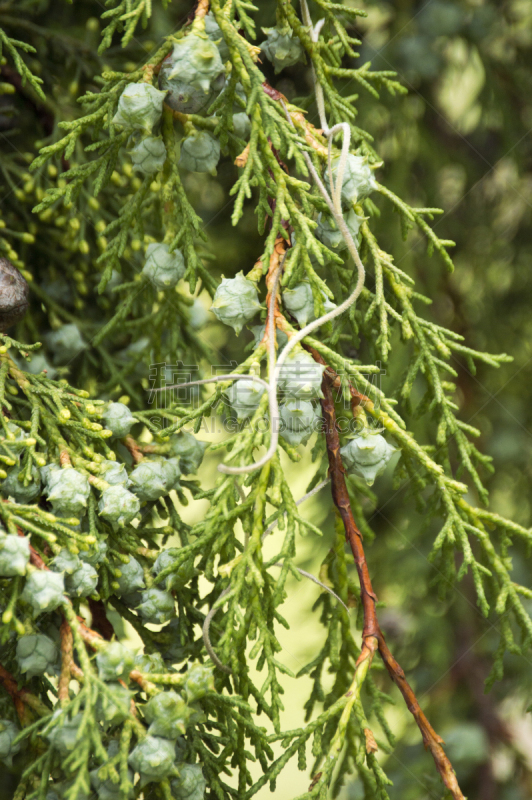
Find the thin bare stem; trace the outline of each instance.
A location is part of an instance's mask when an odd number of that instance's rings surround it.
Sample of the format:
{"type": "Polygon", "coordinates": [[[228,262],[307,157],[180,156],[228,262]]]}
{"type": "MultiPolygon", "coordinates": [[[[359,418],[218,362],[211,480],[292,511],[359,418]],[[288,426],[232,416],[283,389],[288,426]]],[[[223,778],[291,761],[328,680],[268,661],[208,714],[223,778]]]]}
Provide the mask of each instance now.
{"type": "MultiPolygon", "coordinates": [[[[332,595],[345,609],[349,614],[349,608],[332,588],[328,586],[317,578],[313,574],[306,571],[298,567],[294,567],[299,574],[313,582],[325,591],[332,595]]],[[[284,566],[284,562],[280,562],[270,565],[280,568],[284,566]]]]}
{"type": "Polygon", "coordinates": [[[257,382],[268,389],[268,383],[258,376],[252,375],[228,374],[217,376],[210,377],[211,378],[171,385],[155,389],[152,391],[164,391],[169,389],[182,388],[200,385],[206,385],[212,383],[229,381],[234,380],[244,380],[257,382]]]}
{"type": "MultiPolygon", "coordinates": [[[[325,486],[330,482],[330,478],[326,478],[315,487],[300,498],[296,502],[296,506],[298,506],[318,492],[325,486]]],[[[262,538],[262,542],[272,532],[279,523],[279,519],[275,519],[268,527],[264,532],[262,538]]],[[[283,515],[286,516],[287,512],[283,515]]]]}
{"type": "MultiPolygon", "coordinates": [[[[220,595],[215,605],[208,613],[204,621],[202,631],[204,641],[207,652],[212,661],[218,668],[231,675],[232,670],[221,662],[214,650],[210,638],[210,627],[212,620],[219,609],[222,605],[220,601],[228,595],[231,590],[230,584],[220,595]]],[[[314,582],[330,594],[343,605],[349,614],[349,609],[338,595],[329,587],[312,574],[298,567],[293,568],[304,577],[314,582]]],[[[330,480],[328,477],[296,501],[296,506],[300,505],[323,488],[330,480]]],[[[266,530],[262,536],[262,542],[266,537],[274,528],[279,523],[276,519],[266,530]]],[[[277,567],[282,567],[284,562],[281,562],[270,565],[277,567]]]]}

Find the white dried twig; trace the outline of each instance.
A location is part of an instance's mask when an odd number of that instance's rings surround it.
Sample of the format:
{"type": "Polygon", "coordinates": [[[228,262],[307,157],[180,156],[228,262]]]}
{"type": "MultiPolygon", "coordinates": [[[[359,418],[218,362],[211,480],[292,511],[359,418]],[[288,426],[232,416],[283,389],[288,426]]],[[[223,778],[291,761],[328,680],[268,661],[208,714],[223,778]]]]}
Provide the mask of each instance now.
{"type": "MultiPolygon", "coordinates": [[[[296,506],[298,506],[322,489],[326,485],[330,482],[330,478],[327,478],[322,481],[319,484],[296,501],[296,506]]],[[[262,536],[262,542],[271,533],[278,524],[279,520],[277,519],[268,526],[268,527],[264,532],[262,536]]],[[[287,512],[284,512],[284,516],[286,516],[287,512]]]]}
{"type": "MultiPolygon", "coordinates": [[[[314,89],[322,128],[328,139],[328,172],[331,194],[329,194],[314,166],[309,154],[303,149],[303,155],[315,183],[327,204],[340,232],[355,263],[358,273],[356,285],[350,296],[337,307],[310,323],[291,337],[279,356],[273,372],[270,364],[270,385],[269,389],[270,407],[270,443],[265,455],[253,464],[237,467],[219,465],[218,469],[227,474],[246,474],[262,467],[271,459],[277,450],[279,435],[279,422],[277,398],[277,386],[281,368],[291,351],[310,333],[341,314],[353,305],[363,289],[365,278],[365,268],[360,258],[356,244],[345,221],[341,204],[341,194],[345,169],[349,152],[351,132],[348,123],[340,123],[330,128],[326,119],[323,90],[317,79],[314,66],[312,66],[314,89]],[[332,144],[334,136],[339,132],[343,133],[341,153],[335,183],[332,171],[332,144]]],[[[305,24],[310,27],[312,40],[316,42],[325,20],[321,20],[313,28],[306,0],[302,0],[302,13],[305,24]]],[[[273,312],[275,296],[272,292],[268,325],[273,326],[273,312]]],[[[280,101],[288,121],[295,128],[294,123],[282,98],[280,101]]],[[[275,275],[277,280],[281,270],[275,275]]]]}
{"type": "MultiPolygon", "coordinates": [[[[270,444],[265,454],[253,464],[240,466],[218,465],[218,470],[226,474],[247,474],[261,468],[274,456],[278,446],[280,421],[277,397],[277,387],[281,368],[291,351],[308,335],[321,326],[343,313],[353,305],[361,292],[365,282],[365,268],[360,258],[356,244],[345,222],[341,205],[341,192],[350,143],[350,129],[348,123],[340,123],[329,129],[325,113],[323,90],[312,67],[314,87],[322,128],[328,139],[328,176],[331,190],[329,194],[308,153],[303,149],[303,154],[309,170],[320,193],[325,200],[352,257],[356,265],[358,274],[355,288],[349,297],[337,307],[310,323],[291,337],[275,362],[274,316],[277,287],[287,253],[275,274],[271,292],[267,323],[269,334],[269,384],[255,376],[228,375],[192,382],[185,383],[164,388],[176,388],[204,384],[221,380],[242,379],[254,380],[265,386],[268,392],[270,424],[270,444]],[[332,140],[340,130],[343,134],[342,148],[335,183],[332,171],[332,140]]],[[[302,13],[305,24],[310,27],[313,41],[317,41],[324,20],[320,20],[313,28],[306,0],[302,0],[302,13]]],[[[280,101],[288,121],[295,128],[294,123],[282,98],[280,101]]]]}

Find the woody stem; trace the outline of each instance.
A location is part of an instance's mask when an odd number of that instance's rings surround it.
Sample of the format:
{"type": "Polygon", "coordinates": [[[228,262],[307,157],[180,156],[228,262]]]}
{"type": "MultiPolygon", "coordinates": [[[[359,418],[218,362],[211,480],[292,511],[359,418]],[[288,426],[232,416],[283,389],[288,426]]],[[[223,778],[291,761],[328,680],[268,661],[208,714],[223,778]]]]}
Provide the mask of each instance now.
{"type": "MultiPolygon", "coordinates": [[[[364,645],[363,650],[376,644],[380,655],[391,678],[400,691],[421,732],[425,747],[429,749],[444,784],[451,793],[454,800],[465,800],[456,778],[453,768],[442,746],[443,740],[434,730],[420,707],[414,692],[406,679],[404,672],[389,650],[379,624],[376,613],[376,596],[372,586],[363,546],[361,533],[356,524],[350,503],[340,451],[340,441],[336,423],[336,416],[331,386],[339,377],[329,367],[323,375],[322,389],[324,397],[321,402],[324,421],[333,499],[342,519],[347,540],[353,553],[359,580],[364,619],[362,635],[364,645]]],[[[322,364],[326,364],[318,353],[313,352],[314,359],[322,364]]]]}

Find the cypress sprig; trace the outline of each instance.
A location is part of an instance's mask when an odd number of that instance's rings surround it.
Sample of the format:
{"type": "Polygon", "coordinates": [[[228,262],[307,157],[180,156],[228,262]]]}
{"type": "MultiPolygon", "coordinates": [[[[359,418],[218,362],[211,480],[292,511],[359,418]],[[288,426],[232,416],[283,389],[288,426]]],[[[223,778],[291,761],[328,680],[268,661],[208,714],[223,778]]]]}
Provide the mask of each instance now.
{"type": "MultiPolygon", "coordinates": [[[[407,487],[426,517],[433,575],[441,595],[470,573],[481,615],[492,617],[499,639],[490,681],[502,678],[504,653],[524,653],[532,642],[531,591],[513,579],[510,552],[514,542],[530,546],[531,531],[489,510],[485,478],[491,461],[474,442],[480,431],[463,420],[456,396],[457,362],[499,367],[511,359],[472,349],[462,336],[434,322],[412,275],[398,266],[375,232],[377,216],[398,218],[405,240],[416,228],[450,272],[452,241],[440,238],[432,225],[439,209],[411,206],[376,179],[383,164],[346,85],[353,82],[373,100],[406,91],[393,72],[354,64],[360,43],[352,27],[362,12],[339,3],[316,0],[321,21],[312,21],[307,4],[277,0],[276,26],[258,46],[257,6],[245,0],[200,0],[178,32],[159,40],[147,60],[136,39],[168,2],[109,0],[103,13],[100,48],[110,60],[102,72],[97,55],[76,109],[52,120],[28,171],[29,155],[1,156],[0,166],[13,191],[13,208],[6,208],[0,250],[28,280],[31,310],[14,339],[3,333],[0,349],[0,600],[3,652],[0,676],[9,698],[9,751],[20,777],[17,800],[46,800],[51,790],[66,800],[81,800],[92,792],[104,800],[156,792],[166,799],[251,798],[268,784],[273,792],[291,758],[308,774],[293,792],[301,800],[335,796],[354,771],[367,798],[389,798],[388,754],[395,744],[383,671],[393,680],[412,714],[445,788],[455,800],[464,797],[444,748],[385,638],[371,581],[371,512],[380,499],[379,477],[393,457],[395,487],[407,487]],[[260,249],[237,277],[231,269],[220,284],[194,191],[208,186],[221,158],[230,169],[231,223],[242,226],[250,210],[257,218],[260,249]],[[283,606],[291,590],[290,577],[313,580],[322,590],[310,613],[323,629],[322,644],[295,676],[283,660],[279,626],[289,627],[283,606]],[[214,337],[204,336],[206,294],[218,321],[237,332],[261,319],[245,359],[214,375],[214,337]],[[281,68],[307,65],[314,92],[304,101],[290,101],[268,81],[266,60],[281,68]],[[286,681],[306,677],[312,681],[302,726],[287,726],[283,703],[286,681]],[[230,433],[209,448],[223,463],[212,487],[201,464],[207,444],[195,438],[208,418],[225,424],[230,433]],[[332,536],[298,506],[326,487],[337,511],[332,536]],[[317,577],[298,566],[302,536],[323,536],[328,548],[317,577]],[[307,493],[295,501],[287,465],[309,457],[317,465],[307,493]],[[375,379],[395,354],[402,354],[407,370],[386,392],[375,379]],[[182,510],[192,500],[206,501],[201,517],[191,521],[182,510]],[[169,383],[168,371],[187,372],[195,364],[203,373],[169,383]],[[176,387],[197,392],[194,404],[170,394],[176,387]],[[263,543],[276,527],[273,555],[264,556],[263,543]],[[136,652],[123,634],[124,620],[136,634],[136,652]],[[137,65],[126,64],[116,44],[137,56],[137,65]],[[315,102],[320,128],[307,111],[315,102]],[[316,433],[312,452],[302,449],[316,433]]],[[[0,31],[0,44],[39,99],[51,76],[34,77],[20,54],[36,49],[0,31]]]]}

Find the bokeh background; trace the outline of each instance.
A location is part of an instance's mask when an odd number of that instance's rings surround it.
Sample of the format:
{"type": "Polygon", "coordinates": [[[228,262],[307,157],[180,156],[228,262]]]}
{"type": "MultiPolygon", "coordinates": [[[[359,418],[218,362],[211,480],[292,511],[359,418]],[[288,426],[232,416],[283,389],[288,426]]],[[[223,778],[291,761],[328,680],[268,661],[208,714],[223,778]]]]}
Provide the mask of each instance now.
{"type": "MultiPolygon", "coordinates": [[[[468,344],[481,350],[510,353],[514,360],[497,370],[482,367],[474,376],[462,362],[457,362],[460,416],[482,430],[481,449],[494,457],[495,475],[485,476],[495,510],[529,526],[532,488],[532,238],[532,0],[353,2],[347,4],[368,12],[354,26],[361,40],[360,63],[370,60],[374,69],[395,69],[409,92],[406,96],[371,98],[357,87],[344,85],[345,95],[358,91],[359,124],[371,133],[384,163],[378,179],[413,205],[441,207],[445,212],[433,222],[440,237],[454,240],[455,273],[450,276],[436,257],[428,258],[423,242],[413,233],[403,242],[398,219],[389,211],[372,223],[382,244],[434,302],[426,314],[465,336],[468,344]]],[[[504,676],[487,695],[483,689],[497,642],[496,625],[480,616],[468,578],[442,596],[433,586],[434,571],[427,559],[435,530],[425,525],[405,487],[394,490],[388,474],[378,482],[376,503],[365,508],[376,537],[366,550],[390,646],[415,687],[424,710],[445,740],[466,796],[486,800],[526,800],[532,796],[531,657],[507,655],[504,676]]],[[[164,12],[157,1],[149,28],[135,36],[128,48],[112,47],[103,60],[95,55],[102,4],[90,0],[70,6],[57,0],[18,0],[0,3],[0,26],[38,48],[31,67],[43,73],[50,102],[43,107],[24,89],[0,97],[0,168],[9,191],[3,202],[31,227],[32,189],[12,171],[14,157],[27,164],[38,140],[55,134],[58,121],[77,115],[76,99],[104,64],[121,69],[142,61],[161,38],[181,26],[192,4],[173,1],[164,12]]],[[[214,274],[228,277],[250,268],[262,249],[251,204],[236,232],[230,225],[235,167],[225,160],[214,177],[188,174],[185,185],[205,225],[214,274]]],[[[430,756],[423,751],[417,731],[397,694],[397,705],[390,713],[391,726],[402,742],[391,756],[382,756],[394,784],[389,793],[394,800],[421,800],[443,796],[430,756]]],[[[324,637],[311,606],[319,594],[313,585],[291,583],[285,613],[294,628],[284,635],[282,659],[295,672],[312,657],[324,637]]],[[[335,538],[330,496],[325,489],[304,508],[325,536],[304,539],[299,550],[301,566],[315,573],[335,538]]],[[[59,303],[80,314],[93,289],[90,267],[80,277],[66,277],[52,264],[45,288],[59,303]]],[[[212,320],[201,334],[216,351],[221,365],[241,360],[252,336],[244,332],[239,339],[212,320]]],[[[298,64],[277,77],[265,62],[267,79],[291,100],[309,92],[309,68],[298,64]]],[[[308,683],[287,680],[287,722],[293,728],[300,719],[308,683]]],[[[275,798],[289,800],[304,791],[308,780],[293,766],[278,783],[275,798]]],[[[384,392],[394,392],[408,354],[397,348],[381,380],[384,392]]],[[[315,467],[306,459],[293,470],[294,496],[302,495],[315,467]]],[[[530,568],[525,551],[511,550],[517,581],[530,586],[530,568]]],[[[263,26],[275,24],[274,0],[260,0],[258,19],[263,26]]],[[[84,361],[68,368],[72,380],[97,382],[84,361]]],[[[356,800],[364,796],[355,778],[342,790],[342,800],[356,800]]],[[[17,82],[9,63],[2,66],[2,81],[17,82]]],[[[0,799],[10,797],[9,780],[0,778],[0,799]]],[[[416,420],[410,426],[421,436],[430,421],[416,420]]],[[[140,382],[147,386],[147,363],[139,362],[140,382]]],[[[202,512],[193,503],[186,512],[191,521],[202,512]]],[[[208,479],[215,480],[215,458],[210,457],[208,479]]],[[[52,217],[49,227],[62,238],[63,230],[52,217]]],[[[88,225],[84,237],[96,240],[99,234],[88,225]]],[[[42,333],[38,319],[32,332],[37,340],[42,333]]],[[[318,123],[312,107],[308,118],[318,123]]],[[[39,258],[49,257],[43,245],[39,258]]]]}

